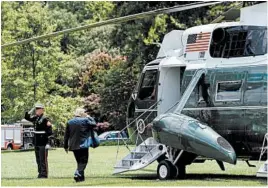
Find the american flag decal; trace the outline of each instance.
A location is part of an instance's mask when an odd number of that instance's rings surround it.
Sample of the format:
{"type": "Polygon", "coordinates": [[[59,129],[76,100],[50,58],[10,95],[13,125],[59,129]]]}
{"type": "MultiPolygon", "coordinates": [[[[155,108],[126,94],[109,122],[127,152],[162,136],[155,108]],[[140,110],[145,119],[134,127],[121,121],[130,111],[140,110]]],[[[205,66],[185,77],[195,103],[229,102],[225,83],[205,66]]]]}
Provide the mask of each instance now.
{"type": "Polygon", "coordinates": [[[206,32],[206,33],[193,34],[189,35],[187,40],[186,51],[184,52],[194,52],[207,51],[208,49],[211,34],[210,32],[206,32]]]}

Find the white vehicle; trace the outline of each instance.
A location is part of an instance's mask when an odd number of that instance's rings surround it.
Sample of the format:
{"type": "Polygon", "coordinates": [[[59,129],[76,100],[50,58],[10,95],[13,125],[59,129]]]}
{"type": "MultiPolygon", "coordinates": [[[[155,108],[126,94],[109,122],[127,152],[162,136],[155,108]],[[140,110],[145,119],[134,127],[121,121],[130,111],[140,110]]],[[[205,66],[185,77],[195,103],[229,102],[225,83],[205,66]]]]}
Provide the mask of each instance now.
{"type": "Polygon", "coordinates": [[[13,150],[20,149],[23,144],[22,139],[23,141],[23,127],[19,124],[16,124],[12,125],[1,125],[1,149],[13,150]]]}
{"type": "Polygon", "coordinates": [[[109,132],[105,132],[101,134],[98,136],[100,141],[100,142],[111,141],[126,140],[128,140],[128,138],[126,134],[126,133],[118,131],[107,131],[109,132]]]}

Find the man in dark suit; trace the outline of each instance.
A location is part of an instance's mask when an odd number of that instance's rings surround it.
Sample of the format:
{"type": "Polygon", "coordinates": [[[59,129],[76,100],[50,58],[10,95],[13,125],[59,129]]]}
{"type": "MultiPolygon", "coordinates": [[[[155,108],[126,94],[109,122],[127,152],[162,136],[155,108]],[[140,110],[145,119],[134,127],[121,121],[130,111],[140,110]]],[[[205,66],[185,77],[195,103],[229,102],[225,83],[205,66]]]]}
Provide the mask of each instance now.
{"type": "Polygon", "coordinates": [[[87,114],[86,114],[84,109],[80,108],[77,108],[75,112],[75,117],[67,122],[67,124],[64,139],[64,148],[67,154],[69,148],[69,151],[73,151],[75,158],[77,162],[77,170],[75,171],[74,178],[76,182],[80,182],[85,180],[84,171],[87,165],[88,161],[88,148],[81,148],[80,146],[82,142],[90,136],[91,131],[95,126],[96,128],[96,123],[94,119],[90,117],[87,117],[87,114]]]}

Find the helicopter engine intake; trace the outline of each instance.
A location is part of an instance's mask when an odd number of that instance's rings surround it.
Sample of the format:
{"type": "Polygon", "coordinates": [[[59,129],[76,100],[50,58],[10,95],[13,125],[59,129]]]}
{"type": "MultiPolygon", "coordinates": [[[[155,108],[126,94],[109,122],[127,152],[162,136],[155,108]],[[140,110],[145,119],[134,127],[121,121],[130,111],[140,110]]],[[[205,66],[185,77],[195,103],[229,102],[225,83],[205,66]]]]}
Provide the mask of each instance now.
{"type": "Polygon", "coordinates": [[[218,28],[213,31],[212,39],[213,43],[218,44],[224,41],[226,37],[226,31],[222,28],[218,28]]]}

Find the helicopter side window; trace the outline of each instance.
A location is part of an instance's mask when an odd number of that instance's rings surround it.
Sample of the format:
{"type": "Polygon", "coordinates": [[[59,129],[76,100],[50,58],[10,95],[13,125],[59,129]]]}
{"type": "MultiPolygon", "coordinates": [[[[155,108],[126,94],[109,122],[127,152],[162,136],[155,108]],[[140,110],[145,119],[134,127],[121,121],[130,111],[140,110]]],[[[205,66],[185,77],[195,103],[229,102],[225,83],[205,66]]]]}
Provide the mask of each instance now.
{"type": "Polygon", "coordinates": [[[157,73],[159,72],[156,70],[147,70],[143,76],[143,79],[140,88],[139,94],[138,96],[140,100],[147,100],[145,99],[153,100],[155,99],[156,89],[157,73]]]}
{"type": "Polygon", "coordinates": [[[215,101],[240,101],[241,97],[241,91],[242,81],[240,80],[236,80],[238,81],[228,81],[218,82],[216,88],[216,96],[215,101]]]}

